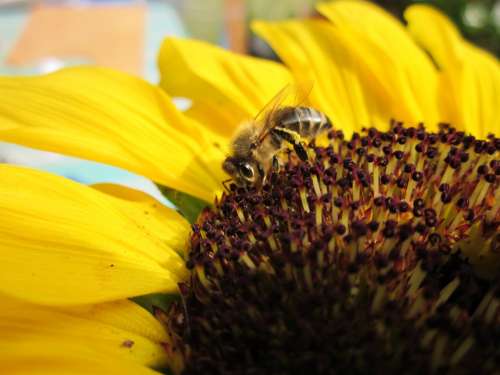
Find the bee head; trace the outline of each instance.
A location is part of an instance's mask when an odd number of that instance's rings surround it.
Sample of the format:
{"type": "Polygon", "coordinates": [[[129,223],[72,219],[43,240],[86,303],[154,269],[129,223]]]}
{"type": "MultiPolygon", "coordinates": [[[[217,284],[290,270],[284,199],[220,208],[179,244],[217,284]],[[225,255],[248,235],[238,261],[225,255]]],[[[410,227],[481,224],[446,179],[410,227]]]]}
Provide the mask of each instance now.
{"type": "Polygon", "coordinates": [[[261,173],[258,167],[257,163],[249,159],[238,158],[232,157],[227,157],[223,164],[224,171],[228,173],[234,180],[236,184],[240,186],[251,185],[255,184],[259,178],[261,173]]]}

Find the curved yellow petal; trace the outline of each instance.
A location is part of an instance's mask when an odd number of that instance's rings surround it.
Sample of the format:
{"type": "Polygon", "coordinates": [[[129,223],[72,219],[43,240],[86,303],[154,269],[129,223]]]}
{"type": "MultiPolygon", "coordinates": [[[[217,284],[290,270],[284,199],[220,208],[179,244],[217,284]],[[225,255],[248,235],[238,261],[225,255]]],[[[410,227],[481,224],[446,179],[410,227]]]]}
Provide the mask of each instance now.
{"type": "MultiPolygon", "coordinates": [[[[132,220],[136,221],[137,225],[144,231],[148,233],[152,238],[156,238],[177,252],[184,257],[187,248],[191,227],[188,221],[176,211],[165,206],[147,194],[137,190],[114,184],[94,184],[93,188],[109,195],[110,202],[116,204],[117,208],[122,211],[132,220]]],[[[166,251],[159,246],[155,248],[141,249],[138,250],[151,255],[156,251],[155,258],[161,265],[168,267],[169,257],[165,258],[166,251]]]]}
{"type": "Polygon", "coordinates": [[[164,329],[158,321],[146,311],[131,301],[125,300],[101,304],[68,308],[49,308],[21,302],[11,299],[2,299],[0,313],[0,347],[10,344],[29,344],[37,342],[46,343],[42,346],[52,346],[63,355],[67,349],[67,345],[89,349],[89,359],[103,356],[113,358],[118,361],[126,361],[156,368],[165,367],[168,361],[163,345],[170,340],[164,329]]]}
{"type": "Polygon", "coordinates": [[[221,152],[212,145],[217,141],[217,136],[180,113],[162,90],[138,78],[104,68],[79,67],[65,69],[45,76],[27,77],[0,77],[0,140],[21,144],[41,149],[58,152],[115,165],[142,174],[160,183],[211,202],[223,176],[219,170],[212,168],[214,156],[221,152]]]}
{"type": "Polygon", "coordinates": [[[107,195],[89,187],[78,184],[64,178],[25,168],[4,165],[0,165],[1,184],[0,195],[0,292],[22,299],[43,304],[64,305],[95,303],[163,291],[175,291],[179,280],[184,279],[187,273],[182,258],[161,239],[156,237],[142,226],[139,217],[129,217],[130,212],[107,195]]]}
{"type": "Polygon", "coordinates": [[[415,44],[402,25],[396,19],[379,7],[366,1],[346,0],[341,0],[332,2],[319,4],[318,10],[330,20],[335,27],[339,29],[346,39],[350,39],[349,46],[364,69],[365,79],[374,82],[390,100],[385,105],[390,107],[392,114],[396,119],[414,123],[424,121],[432,128],[440,121],[436,102],[437,88],[437,72],[432,62],[425,53],[415,44]]]}
{"type": "Polygon", "coordinates": [[[408,6],[404,13],[404,17],[407,22],[407,28],[412,37],[416,40],[418,44],[431,52],[434,60],[440,68],[447,68],[458,64],[463,58],[464,40],[462,39],[458,30],[449,19],[436,9],[429,6],[419,5],[408,6]]]}
{"type": "Polygon", "coordinates": [[[456,126],[471,132],[477,136],[484,137],[491,132],[498,132],[500,128],[500,114],[498,110],[500,106],[500,64],[496,58],[465,41],[450,20],[439,11],[429,6],[416,5],[408,8],[405,13],[405,18],[408,22],[408,29],[417,42],[431,54],[441,70],[441,85],[439,95],[443,115],[456,126]]]}
{"type": "Polygon", "coordinates": [[[98,322],[101,324],[109,325],[130,333],[141,336],[155,343],[163,343],[167,342],[169,337],[166,333],[164,328],[157,319],[152,316],[147,310],[135,303],[129,300],[120,300],[99,304],[56,307],[50,308],[55,311],[59,311],[65,314],[98,322]]]}
{"type": "Polygon", "coordinates": [[[156,375],[162,374],[144,366],[128,361],[124,361],[119,357],[105,357],[80,345],[69,342],[63,344],[56,339],[45,338],[19,342],[0,342],[0,359],[2,374],[9,375],[156,375]]]}
{"type": "Polygon", "coordinates": [[[309,99],[312,105],[325,112],[330,118],[335,126],[341,128],[349,133],[364,126],[387,125],[389,115],[383,113],[384,107],[379,99],[379,95],[373,95],[368,90],[371,83],[362,81],[359,71],[359,64],[345,43],[344,36],[326,21],[316,20],[314,21],[289,21],[273,23],[263,22],[255,22],[252,26],[253,30],[265,39],[273,48],[290,69],[298,81],[303,80],[312,81],[314,85],[309,99]]]}
{"type": "Polygon", "coordinates": [[[187,113],[192,116],[215,132],[227,137],[231,136],[235,128],[241,121],[254,117],[263,106],[281,89],[293,79],[287,69],[278,63],[241,55],[233,53],[201,41],[186,39],[178,39],[168,38],[164,42],[160,50],[158,61],[161,77],[160,86],[166,90],[170,95],[190,98],[193,102],[193,106],[187,113]]]}

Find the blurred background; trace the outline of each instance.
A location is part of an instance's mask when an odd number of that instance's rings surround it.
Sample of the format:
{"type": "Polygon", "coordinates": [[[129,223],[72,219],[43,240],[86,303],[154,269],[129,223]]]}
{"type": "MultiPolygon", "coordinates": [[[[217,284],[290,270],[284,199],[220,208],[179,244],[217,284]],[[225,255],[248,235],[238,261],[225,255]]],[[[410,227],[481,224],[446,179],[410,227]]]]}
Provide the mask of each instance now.
{"type": "MultiPolygon", "coordinates": [[[[96,0],[40,1],[24,0],[0,0],[0,75],[28,75],[48,73],[66,66],[85,64],[95,64],[111,67],[140,76],[153,83],[158,81],[156,54],[165,36],[192,37],[208,41],[234,51],[270,58],[276,58],[266,44],[250,33],[248,25],[251,19],[279,20],[294,17],[315,17],[314,7],[316,0],[152,0],[148,1],[96,0]]],[[[83,183],[117,182],[143,190],[163,200],[153,183],[143,178],[113,167],[55,154],[37,151],[10,144],[0,143],[0,161],[31,166],[59,174],[83,183]]],[[[456,0],[402,1],[377,0],[377,2],[400,19],[405,7],[413,3],[425,3],[433,5],[446,13],[460,29],[465,37],[496,55],[500,56],[500,0],[456,0]]],[[[180,108],[186,104],[178,101],[180,108]]]]}

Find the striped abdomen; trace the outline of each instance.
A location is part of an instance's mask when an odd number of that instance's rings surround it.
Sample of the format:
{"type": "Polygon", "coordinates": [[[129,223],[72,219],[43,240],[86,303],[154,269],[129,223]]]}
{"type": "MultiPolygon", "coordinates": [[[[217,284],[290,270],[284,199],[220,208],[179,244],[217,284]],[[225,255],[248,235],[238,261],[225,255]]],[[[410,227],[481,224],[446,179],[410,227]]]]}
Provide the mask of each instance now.
{"type": "Polygon", "coordinates": [[[281,127],[297,133],[302,137],[311,138],[331,128],[331,124],[327,116],[323,113],[313,108],[307,107],[286,107],[277,112],[274,119],[275,126],[281,127]]]}

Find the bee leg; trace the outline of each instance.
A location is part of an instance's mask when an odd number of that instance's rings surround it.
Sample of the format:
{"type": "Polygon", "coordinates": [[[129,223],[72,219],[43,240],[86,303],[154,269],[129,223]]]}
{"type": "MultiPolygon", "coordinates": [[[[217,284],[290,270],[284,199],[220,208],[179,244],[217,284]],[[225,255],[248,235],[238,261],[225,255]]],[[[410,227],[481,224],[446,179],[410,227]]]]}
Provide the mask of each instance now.
{"type": "Polygon", "coordinates": [[[229,193],[231,192],[230,186],[229,188],[227,185],[228,182],[232,182],[234,180],[230,178],[231,179],[229,179],[222,181],[222,184],[225,190],[229,193]]]}
{"type": "Polygon", "coordinates": [[[278,158],[277,155],[274,155],[272,159],[272,168],[274,172],[278,172],[280,168],[280,163],[278,158]]]}
{"type": "Polygon", "coordinates": [[[301,142],[300,137],[297,133],[280,127],[273,128],[273,133],[278,137],[290,143],[293,147],[295,151],[299,158],[303,161],[308,161],[308,155],[306,150],[301,142]]]}
{"type": "Polygon", "coordinates": [[[308,155],[306,150],[303,145],[299,142],[295,142],[297,143],[293,143],[293,145],[294,149],[298,156],[302,161],[307,161],[308,159],[308,155]]]}
{"type": "Polygon", "coordinates": [[[265,176],[265,172],[263,167],[259,162],[257,165],[257,169],[259,174],[261,178],[264,178],[265,176]]]}

